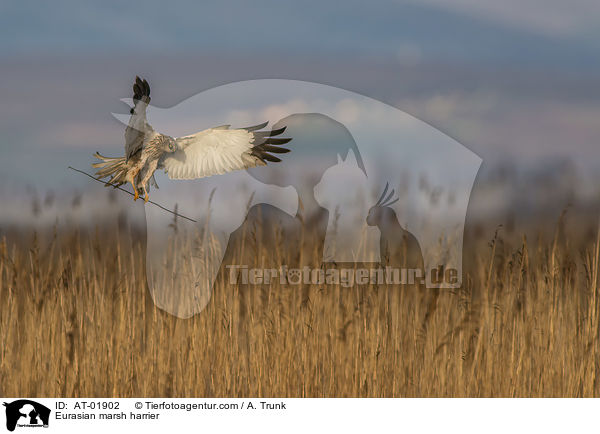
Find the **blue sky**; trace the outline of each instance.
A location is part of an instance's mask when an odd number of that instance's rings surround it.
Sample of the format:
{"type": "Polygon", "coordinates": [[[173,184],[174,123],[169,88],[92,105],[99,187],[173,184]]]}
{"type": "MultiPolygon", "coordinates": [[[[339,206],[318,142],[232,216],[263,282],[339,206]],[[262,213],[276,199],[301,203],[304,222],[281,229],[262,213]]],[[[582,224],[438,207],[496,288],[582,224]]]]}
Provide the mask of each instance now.
{"type": "Polygon", "coordinates": [[[502,5],[474,0],[377,1],[367,2],[352,0],[341,2],[304,1],[292,2],[268,1],[169,2],[167,6],[161,1],[131,2],[108,1],[96,3],[69,0],[53,2],[8,1],[0,7],[1,54],[11,56],[60,54],[74,56],[104,54],[179,54],[191,56],[203,54],[254,55],[270,53],[279,55],[351,56],[392,59],[408,54],[419,58],[457,62],[517,63],[530,66],[543,65],[562,67],[598,66],[600,50],[599,4],[586,0],[569,1],[567,6],[556,0],[503,1],[502,5]]]}
{"type": "Polygon", "coordinates": [[[147,76],[153,88],[153,105],[170,107],[200,91],[223,83],[260,78],[290,78],[329,84],[380,99],[414,115],[445,132],[482,156],[485,168],[510,162],[528,169],[552,160],[569,159],[581,166],[594,168],[599,161],[600,113],[600,2],[588,0],[508,0],[501,2],[470,0],[361,1],[331,2],[308,1],[200,2],[84,2],[71,0],[54,2],[4,1],[0,6],[0,133],[0,179],[31,183],[39,189],[67,179],[62,163],[66,154],[78,165],[88,165],[91,152],[101,149],[121,150],[123,128],[109,113],[124,109],[118,99],[130,96],[131,81],[136,74],[147,76]]]}

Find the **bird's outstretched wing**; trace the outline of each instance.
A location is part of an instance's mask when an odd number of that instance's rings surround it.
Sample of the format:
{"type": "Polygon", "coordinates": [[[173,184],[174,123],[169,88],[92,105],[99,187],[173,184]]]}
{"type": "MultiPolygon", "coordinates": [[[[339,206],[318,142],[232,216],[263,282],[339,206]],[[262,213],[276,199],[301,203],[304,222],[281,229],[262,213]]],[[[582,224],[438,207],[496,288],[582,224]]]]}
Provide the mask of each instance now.
{"type": "Polygon", "coordinates": [[[171,179],[195,179],[266,164],[268,162],[278,162],[282,160],[270,154],[289,152],[289,149],[278,146],[288,142],[292,139],[274,137],[284,133],[285,127],[276,130],[266,131],[257,131],[265,127],[268,123],[258,125],[240,129],[229,129],[229,125],[204,130],[192,135],[177,138],[176,143],[178,148],[176,152],[167,154],[162,158],[160,167],[162,167],[171,179]]]}
{"type": "Polygon", "coordinates": [[[126,159],[128,159],[142,149],[147,137],[154,133],[153,128],[148,123],[146,117],[146,111],[147,107],[150,102],[150,88],[148,83],[145,79],[143,80],[136,76],[136,80],[133,86],[133,100],[134,106],[131,110],[131,116],[125,132],[125,153],[126,159]]]}

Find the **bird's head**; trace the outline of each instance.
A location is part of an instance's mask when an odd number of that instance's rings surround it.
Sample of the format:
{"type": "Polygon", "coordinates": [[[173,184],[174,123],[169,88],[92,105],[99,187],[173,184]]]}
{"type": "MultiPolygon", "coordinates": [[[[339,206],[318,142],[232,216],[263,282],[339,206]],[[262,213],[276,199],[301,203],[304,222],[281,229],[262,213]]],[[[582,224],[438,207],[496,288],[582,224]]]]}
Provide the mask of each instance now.
{"type": "Polygon", "coordinates": [[[166,135],[161,135],[156,139],[158,143],[157,144],[159,149],[164,152],[168,152],[170,153],[174,152],[178,150],[178,147],[176,142],[174,138],[166,135]]]}

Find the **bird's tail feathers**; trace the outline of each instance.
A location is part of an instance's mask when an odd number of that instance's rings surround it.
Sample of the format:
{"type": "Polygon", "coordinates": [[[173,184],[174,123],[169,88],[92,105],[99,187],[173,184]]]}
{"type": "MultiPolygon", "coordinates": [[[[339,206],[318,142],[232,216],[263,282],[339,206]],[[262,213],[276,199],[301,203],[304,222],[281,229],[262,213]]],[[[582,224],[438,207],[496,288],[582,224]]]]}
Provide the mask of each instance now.
{"type": "Polygon", "coordinates": [[[106,186],[112,185],[113,186],[119,186],[127,182],[128,165],[125,157],[119,157],[115,158],[105,157],[97,152],[93,155],[100,160],[100,162],[92,164],[92,167],[99,169],[96,173],[96,178],[101,179],[109,177],[106,186]]]}

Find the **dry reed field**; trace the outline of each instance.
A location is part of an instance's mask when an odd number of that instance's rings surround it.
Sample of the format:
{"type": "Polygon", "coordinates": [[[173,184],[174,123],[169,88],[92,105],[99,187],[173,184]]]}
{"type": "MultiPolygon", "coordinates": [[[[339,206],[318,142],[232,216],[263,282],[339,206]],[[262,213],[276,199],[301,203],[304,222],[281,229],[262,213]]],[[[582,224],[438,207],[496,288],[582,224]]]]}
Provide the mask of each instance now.
{"type": "MultiPolygon", "coordinates": [[[[219,278],[207,308],[191,319],[179,319],[157,309],[150,297],[146,283],[143,234],[127,226],[116,231],[109,227],[41,233],[3,229],[0,250],[0,396],[128,397],[141,396],[211,397],[600,397],[600,295],[598,284],[600,241],[596,227],[578,237],[569,237],[564,228],[529,241],[520,234],[491,229],[477,236],[468,230],[469,241],[465,245],[464,285],[455,291],[369,285],[346,288],[338,286],[237,286],[219,278]]],[[[253,255],[273,255],[259,248],[253,255]]]]}

